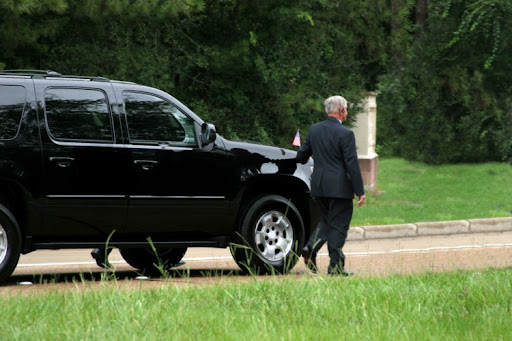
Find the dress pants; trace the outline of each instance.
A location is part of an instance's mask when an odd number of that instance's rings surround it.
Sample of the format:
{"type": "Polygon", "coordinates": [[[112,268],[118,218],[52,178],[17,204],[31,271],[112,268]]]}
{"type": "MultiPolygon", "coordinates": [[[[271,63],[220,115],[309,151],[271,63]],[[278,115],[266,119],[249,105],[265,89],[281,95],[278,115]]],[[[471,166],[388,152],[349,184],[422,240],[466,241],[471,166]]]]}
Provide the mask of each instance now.
{"type": "Polygon", "coordinates": [[[318,251],[327,240],[330,260],[329,269],[329,273],[334,272],[339,272],[344,269],[345,257],[342,250],[346,240],[353,212],[353,200],[349,199],[322,197],[317,198],[322,215],[322,219],[317,226],[306,245],[312,252],[314,258],[318,251]]]}

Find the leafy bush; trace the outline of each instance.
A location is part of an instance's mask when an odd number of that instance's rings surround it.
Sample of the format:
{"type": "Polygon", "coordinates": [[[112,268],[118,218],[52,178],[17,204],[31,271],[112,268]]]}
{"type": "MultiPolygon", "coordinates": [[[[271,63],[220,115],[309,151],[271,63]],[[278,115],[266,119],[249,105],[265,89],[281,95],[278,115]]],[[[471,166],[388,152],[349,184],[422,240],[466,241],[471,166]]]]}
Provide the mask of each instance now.
{"type": "Polygon", "coordinates": [[[429,30],[414,42],[403,69],[381,77],[379,104],[379,142],[387,153],[430,163],[501,161],[512,155],[512,88],[510,56],[512,52],[512,3],[501,1],[450,1],[448,5],[431,5],[429,17],[429,30]],[[489,14],[495,20],[501,19],[499,41],[494,41],[494,31],[489,28],[490,21],[489,14]],[[471,29],[467,28],[468,16],[475,17],[474,8],[480,8],[478,23],[473,22],[471,29]],[[496,10],[485,11],[482,3],[493,3],[502,13],[496,17],[496,10]]]}

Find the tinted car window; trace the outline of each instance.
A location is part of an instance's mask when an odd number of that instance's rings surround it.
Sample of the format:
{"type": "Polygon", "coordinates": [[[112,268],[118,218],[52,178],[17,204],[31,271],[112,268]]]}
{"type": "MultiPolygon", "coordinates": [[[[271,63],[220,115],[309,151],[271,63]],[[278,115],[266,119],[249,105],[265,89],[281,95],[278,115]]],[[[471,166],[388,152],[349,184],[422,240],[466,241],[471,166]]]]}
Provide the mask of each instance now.
{"type": "Polygon", "coordinates": [[[196,145],[196,139],[194,127],[194,122],[171,103],[159,97],[149,94],[133,92],[123,92],[124,109],[127,117],[129,135],[131,141],[155,141],[170,142],[177,145],[196,145]]]}
{"type": "Polygon", "coordinates": [[[18,131],[25,103],[25,88],[21,86],[8,86],[0,85],[0,139],[13,139],[16,135],[18,131]]]}
{"type": "Polygon", "coordinates": [[[101,90],[84,89],[50,88],[46,90],[45,95],[46,119],[50,133],[55,139],[70,140],[105,141],[113,141],[111,117],[106,96],[101,90]]]}

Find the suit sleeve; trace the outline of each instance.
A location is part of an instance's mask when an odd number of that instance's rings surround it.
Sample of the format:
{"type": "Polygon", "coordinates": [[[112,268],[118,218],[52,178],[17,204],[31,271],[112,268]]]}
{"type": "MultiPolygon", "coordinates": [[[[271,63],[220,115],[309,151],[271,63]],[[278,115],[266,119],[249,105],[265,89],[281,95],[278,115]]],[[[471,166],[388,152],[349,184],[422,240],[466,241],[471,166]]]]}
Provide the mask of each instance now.
{"type": "Polygon", "coordinates": [[[308,132],[308,135],[306,139],[302,145],[297,153],[296,159],[301,163],[304,164],[308,161],[312,154],[312,151],[310,141],[310,135],[308,132]]]}
{"type": "Polygon", "coordinates": [[[350,131],[345,137],[342,144],[343,156],[346,167],[352,183],[353,189],[356,195],[360,196],[364,194],[364,187],[363,183],[357,155],[354,132],[350,131]]]}

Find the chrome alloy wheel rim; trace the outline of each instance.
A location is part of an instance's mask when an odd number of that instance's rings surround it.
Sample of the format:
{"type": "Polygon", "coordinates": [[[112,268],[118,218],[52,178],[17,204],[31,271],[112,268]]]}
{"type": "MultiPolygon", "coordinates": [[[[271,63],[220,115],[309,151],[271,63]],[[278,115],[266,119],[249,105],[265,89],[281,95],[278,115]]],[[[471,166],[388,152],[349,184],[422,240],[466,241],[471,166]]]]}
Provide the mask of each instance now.
{"type": "Polygon", "coordinates": [[[8,242],[7,237],[7,235],[3,227],[3,226],[0,225],[0,264],[2,264],[6,256],[8,250],[7,249],[8,242]]]}
{"type": "Polygon", "coordinates": [[[265,260],[272,261],[278,261],[284,258],[290,251],[293,245],[293,229],[291,224],[287,217],[282,212],[276,211],[270,211],[263,214],[258,221],[255,228],[255,243],[256,249],[265,260]]]}

